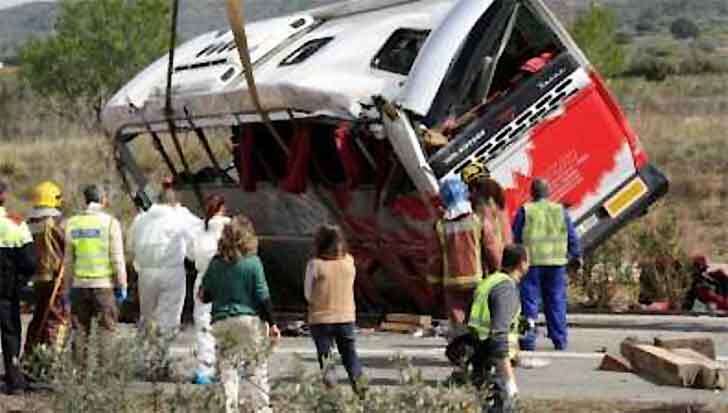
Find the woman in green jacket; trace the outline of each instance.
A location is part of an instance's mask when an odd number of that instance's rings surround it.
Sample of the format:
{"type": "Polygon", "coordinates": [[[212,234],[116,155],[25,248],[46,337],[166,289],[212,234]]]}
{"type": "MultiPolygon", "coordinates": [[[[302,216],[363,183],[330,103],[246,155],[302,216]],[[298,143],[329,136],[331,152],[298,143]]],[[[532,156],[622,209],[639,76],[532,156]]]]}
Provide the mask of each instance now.
{"type": "Polygon", "coordinates": [[[274,320],[269,291],[261,261],[257,254],[258,241],[251,221],[243,215],[238,215],[224,228],[218,248],[218,255],[214,257],[204,277],[200,293],[202,302],[212,303],[212,327],[218,349],[218,359],[221,363],[221,380],[225,388],[226,400],[226,412],[238,412],[238,391],[241,365],[245,367],[245,373],[250,375],[253,396],[251,400],[257,412],[270,412],[270,406],[267,359],[259,357],[269,348],[265,342],[265,337],[270,337],[273,342],[280,340],[280,332],[274,320]]]}

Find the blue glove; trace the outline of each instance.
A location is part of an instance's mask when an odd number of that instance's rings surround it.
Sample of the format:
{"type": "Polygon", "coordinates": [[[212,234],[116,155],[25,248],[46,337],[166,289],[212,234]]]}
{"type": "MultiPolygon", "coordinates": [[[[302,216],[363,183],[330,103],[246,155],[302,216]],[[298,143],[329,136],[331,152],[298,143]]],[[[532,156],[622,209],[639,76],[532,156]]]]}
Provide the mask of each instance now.
{"type": "Polygon", "coordinates": [[[120,305],[124,303],[126,301],[128,294],[127,288],[125,287],[114,288],[114,295],[118,304],[120,305]]]}
{"type": "Polygon", "coordinates": [[[71,300],[69,291],[64,293],[59,296],[59,304],[64,310],[65,311],[70,312],[71,310],[71,300]]]}

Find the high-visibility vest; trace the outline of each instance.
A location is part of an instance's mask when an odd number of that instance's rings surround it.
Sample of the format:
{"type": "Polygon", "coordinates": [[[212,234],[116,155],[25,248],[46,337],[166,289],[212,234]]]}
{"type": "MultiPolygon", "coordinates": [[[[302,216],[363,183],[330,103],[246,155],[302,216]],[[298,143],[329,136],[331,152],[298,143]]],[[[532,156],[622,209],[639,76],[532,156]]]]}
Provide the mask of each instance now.
{"type": "MultiPolygon", "coordinates": [[[[491,317],[489,305],[489,298],[490,294],[495,287],[504,282],[515,282],[511,277],[504,273],[497,272],[490,275],[480,282],[475,292],[469,320],[468,327],[478,336],[479,340],[485,340],[490,336],[491,326],[491,317]]],[[[508,337],[509,347],[509,357],[514,358],[518,349],[518,332],[520,312],[520,306],[518,306],[518,310],[514,315],[510,325],[508,337]]]]}
{"type": "Polygon", "coordinates": [[[9,218],[7,216],[4,208],[0,207],[0,248],[19,248],[33,241],[32,236],[25,222],[17,223],[9,218]]]}
{"type": "Polygon", "coordinates": [[[564,213],[564,209],[561,205],[545,200],[529,203],[524,206],[525,212],[525,225],[523,229],[523,242],[528,251],[531,265],[538,266],[562,266],[567,264],[568,242],[568,235],[564,213]]]}
{"type": "Polygon", "coordinates": [[[108,216],[96,214],[82,214],[72,217],[68,222],[68,233],[71,239],[74,257],[73,268],[75,277],[89,279],[98,279],[111,277],[113,273],[112,263],[110,257],[110,230],[112,218],[108,216]]]}
{"type": "Polygon", "coordinates": [[[436,224],[436,230],[441,247],[443,264],[442,285],[446,288],[456,288],[465,290],[475,288],[483,276],[481,256],[482,232],[482,224],[480,218],[475,214],[470,214],[468,217],[453,221],[445,220],[439,220],[436,224]]]}

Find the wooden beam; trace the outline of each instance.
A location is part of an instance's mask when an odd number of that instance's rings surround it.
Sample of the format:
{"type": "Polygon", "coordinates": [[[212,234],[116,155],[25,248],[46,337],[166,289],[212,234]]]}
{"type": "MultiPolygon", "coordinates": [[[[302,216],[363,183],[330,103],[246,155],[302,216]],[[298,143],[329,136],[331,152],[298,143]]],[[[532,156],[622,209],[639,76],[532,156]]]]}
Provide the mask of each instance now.
{"type": "Polygon", "coordinates": [[[603,358],[598,370],[603,371],[615,372],[624,373],[630,373],[634,372],[629,362],[625,359],[619,356],[609,354],[605,354],[604,358],[603,358]]]}
{"type": "Polygon", "coordinates": [[[387,322],[383,322],[380,326],[380,330],[392,332],[403,333],[411,334],[422,328],[412,324],[403,323],[387,322]]]}
{"type": "Polygon", "coordinates": [[[725,385],[725,381],[720,370],[721,365],[690,349],[682,349],[678,351],[672,351],[662,348],[645,344],[638,344],[632,341],[626,340],[621,344],[621,353],[630,363],[635,371],[640,375],[659,384],[686,387],[696,387],[710,389],[720,388],[725,385]]]}
{"type": "Polygon", "coordinates": [[[385,318],[387,322],[396,323],[400,323],[413,325],[425,328],[430,328],[432,324],[432,317],[427,315],[403,314],[387,314],[385,318]]]}
{"type": "Polygon", "coordinates": [[[712,360],[716,360],[716,347],[712,338],[706,337],[680,338],[672,338],[656,337],[654,341],[655,346],[670,350],[680,348],[687,348],[692,349],[697,352],[712,360]]]}

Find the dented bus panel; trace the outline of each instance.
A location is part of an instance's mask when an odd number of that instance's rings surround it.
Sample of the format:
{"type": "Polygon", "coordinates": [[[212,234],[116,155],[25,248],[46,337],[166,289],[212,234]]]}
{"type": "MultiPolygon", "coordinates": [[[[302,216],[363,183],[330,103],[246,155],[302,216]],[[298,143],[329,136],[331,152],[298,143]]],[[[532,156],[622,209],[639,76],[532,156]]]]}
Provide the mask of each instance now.
{"type": "Polygon", "coordinates": [[[588,252],[666,193],[668,180],[649,162],[634,132],[601,78],[541,0],[362,0],[343,2],[291,16],[251,23],[247,27],[257,89],[280,140],[271,135],[251,101],[231,32],[221,31],[199,36],[176,49],[171,112],[164,109],[167,57],[162,57],[123,88],[107,105],[102,115],[105,126],[116,137],[117,164],[129,192],[139,205],[148,203],[156,185],[150,176],[173,175],[175,185],[194,208],[207,193],[223,193],[232,209],[250,215],[261,238],[261,253],[276,300],[284,309],[303,307],[302,278],[314,231],[321,222],[338,223],[344,228],[359,269],[356,285],[358,308],[365,311],[407,310],[439,314],[441,303],[437,290],[426,281],[440,272],[439,249],[433,227],[440,214],[437,199],[439,183],[476,160],[482,162],[506,190],[510,214],[528,200],[530,182],[540,176],[552,185],[553,198],[568,206],[588,252]],[[149,150],[157,151],[160,165],[143,163],[149,150]]]}

